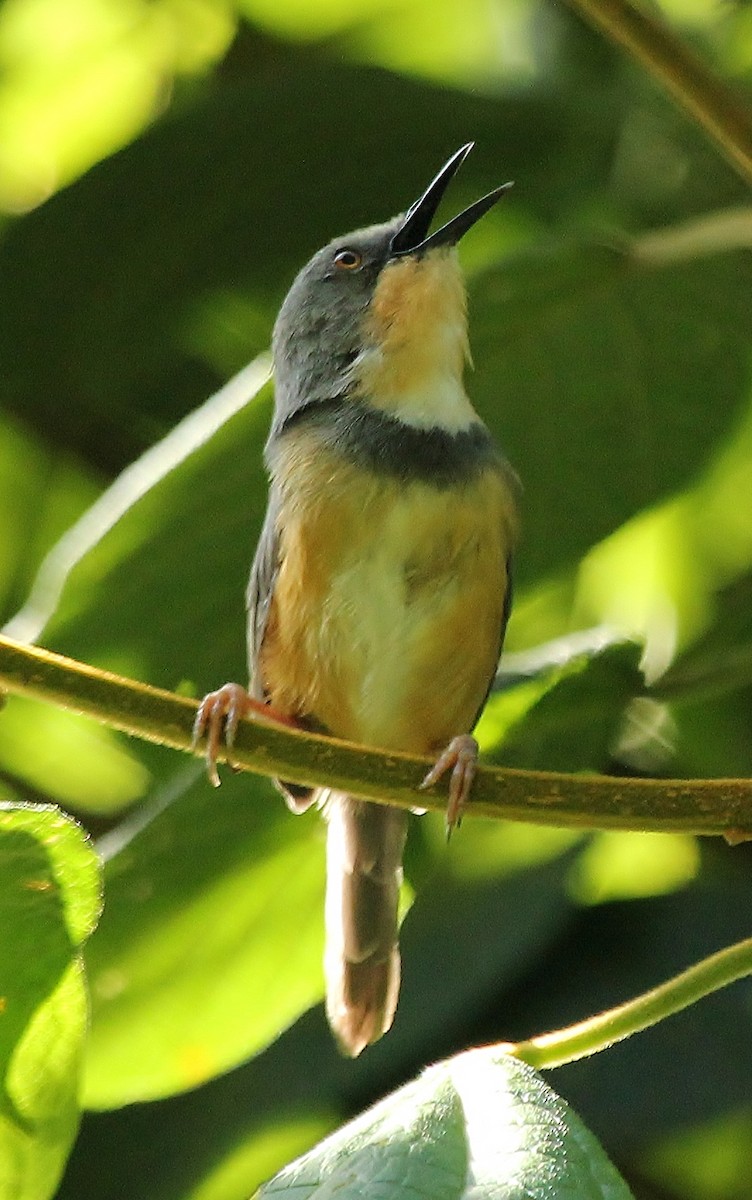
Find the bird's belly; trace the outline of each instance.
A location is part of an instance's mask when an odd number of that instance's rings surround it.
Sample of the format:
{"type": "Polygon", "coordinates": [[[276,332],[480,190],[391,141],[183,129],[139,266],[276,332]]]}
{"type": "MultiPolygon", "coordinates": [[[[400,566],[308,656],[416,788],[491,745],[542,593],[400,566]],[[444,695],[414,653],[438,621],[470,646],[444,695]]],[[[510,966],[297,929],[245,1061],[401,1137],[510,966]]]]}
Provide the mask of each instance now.
{"type": "Polygon", "coordinates": [[[312,719],[337,736],[387,748],[426,752],[471,728],[494,671],[498,654],[507,581],[509,501],[502,477],[491,469],[475,481],[453,490],[373,478],[364,482],[354,477],[347,485],[329,490],[329,497],[287,514],[282,524],[280,569],[260,663],[266,689],[273,705],[312,719]]]}
{"type": "Polygon", "coordinates": [[[329,601],[336,616],[316,649],[339,668],[333,673],[344,677],[345,687],[338,688],[334,679],[331,698],[326,695],[326,671],[319,702],[329,710],[323,724],[349,738],[386,747],[425,752],[471,726],[487,688],[498,652],[501,606],[490,590],[480,597],[464,564],[456,563],[453,575],[427,570],[418,582],[406,581],[409,571],[400,555],[400,547],[385,541],[370,562],[358,564],[333,578],[329,601]],[[334,723],[341,720],[341,696],[348,697],[347,725],[337,730],[334,723]]]}

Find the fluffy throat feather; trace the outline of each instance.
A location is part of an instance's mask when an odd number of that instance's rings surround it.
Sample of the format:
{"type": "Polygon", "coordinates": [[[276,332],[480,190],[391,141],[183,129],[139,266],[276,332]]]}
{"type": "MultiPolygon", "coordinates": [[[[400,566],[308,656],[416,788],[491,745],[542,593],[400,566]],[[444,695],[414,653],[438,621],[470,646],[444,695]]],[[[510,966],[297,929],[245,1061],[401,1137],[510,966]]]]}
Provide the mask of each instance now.
{"type": "Polygon", "coordinates": [[[364,349],[353,366],[354,392],[375,407],[391,414],[406,424],[423,428],[441,428],[452,432],[467,429],[479,420],[463,387],[463,369],[469,358],[465,288],[455,251],[445,250],[417,258],[399,259],[383,268],[364,322],[364,349]]]}

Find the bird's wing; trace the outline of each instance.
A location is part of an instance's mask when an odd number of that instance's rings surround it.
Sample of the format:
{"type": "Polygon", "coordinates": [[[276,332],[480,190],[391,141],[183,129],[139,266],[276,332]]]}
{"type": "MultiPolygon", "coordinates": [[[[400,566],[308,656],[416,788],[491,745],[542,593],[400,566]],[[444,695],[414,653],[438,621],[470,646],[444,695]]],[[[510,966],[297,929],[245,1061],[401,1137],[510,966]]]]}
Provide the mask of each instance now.
{"type": "Polygon", "coordinates": [[[257,699],[265,699],[258,671],[259,656],[265,633],[278,569],[279,541],[277,530],[277,517],[278,503],[272,491],[253,562],[246,596],[247,618],[247,636],[250,683],[250,692],[257,699]]]}
{"type": "Polygon", "coordinates": [[[500,622],[498,650],[493,668],[489,677],[484,696],[473,721],[471,728],[474,728],[483,712],[495,680],[503,647],[506,629],[511,609],[513,588],[512,583],[512,558],[509,554],[506,565],[506,588],[501,623],[500,622]]]}

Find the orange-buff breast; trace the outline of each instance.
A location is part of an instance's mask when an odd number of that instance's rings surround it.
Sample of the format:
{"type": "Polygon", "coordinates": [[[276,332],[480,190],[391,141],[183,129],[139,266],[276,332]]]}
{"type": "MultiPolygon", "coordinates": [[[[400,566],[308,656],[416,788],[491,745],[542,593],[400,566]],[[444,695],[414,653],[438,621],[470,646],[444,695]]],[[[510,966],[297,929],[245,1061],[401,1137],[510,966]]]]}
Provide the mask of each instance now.
{"type": "Polygon", "coordinates": [[[279,522],[280,565],[258,668],[272,706],[299,717],[310,718],[336,736],[387,748],[426,754],[472,726],[496,666],[506,590],[508,553],[514,538],[514,503],[502,471],[490,466],[470,482],[443,490],[422,482],[407,483],[358,469],[325,452],[314,436],[300,433],[281,460],[278,477],[287,498],[279,522]]]}

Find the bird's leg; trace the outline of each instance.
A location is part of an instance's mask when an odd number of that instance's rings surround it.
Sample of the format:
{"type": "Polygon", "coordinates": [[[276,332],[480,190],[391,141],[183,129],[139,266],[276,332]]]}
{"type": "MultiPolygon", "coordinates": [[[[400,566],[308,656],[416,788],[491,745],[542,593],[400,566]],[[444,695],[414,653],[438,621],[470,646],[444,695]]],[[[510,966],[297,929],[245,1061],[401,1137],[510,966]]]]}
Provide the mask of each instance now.
{"type": "Polygon", "coordinates": [[[420,784],[420,789],[426,789],[434,785],[450,770],[449,794],[446,812],[447,837],[451,836],[452,831],[460,825],[476,772],[479,751],[477,741],[468,733],[453,738],[439,756],[431,769],[420,784]]]}
{"type": "Polygon", "coordinates": [[[233,745],[239,721],[245,716],[256,715],[264,720],[298,728],[298,724],[295,719],[254,698],[239,684],[230,682],[205,696],[201,702],[193,726],[192,748],[195,749],[201,739],[206,736],[205,755],[208,775],[213,786],[218,787],[220,783],[217,767],[217,756],[222,741],[229,751],[233,745]]]}

